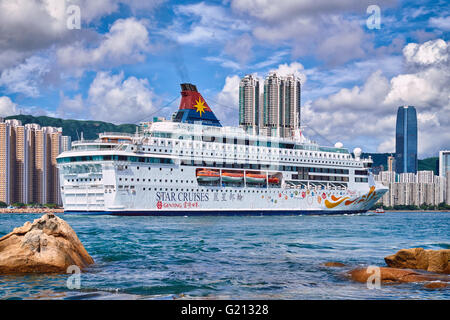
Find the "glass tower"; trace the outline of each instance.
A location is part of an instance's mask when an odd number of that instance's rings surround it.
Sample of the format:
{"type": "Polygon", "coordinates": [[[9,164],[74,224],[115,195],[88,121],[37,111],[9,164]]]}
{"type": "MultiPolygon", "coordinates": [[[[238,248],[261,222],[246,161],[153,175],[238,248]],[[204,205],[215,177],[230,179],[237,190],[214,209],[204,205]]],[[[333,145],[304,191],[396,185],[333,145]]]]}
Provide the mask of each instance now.
{"type": "Polygon", "coordinates": [[[450,151],[448,150],[444,150],[439,152],[439,176],[449,178],[447,175],[450,170],[450,151]]]}
{"type": "Polygon", "coordinates": [[[417,120],[416,109],[411,106],[398,107],[396,126],[396,148],[395,165],[397,173],[416,173],[418,168],[417,151],[417,120]]]}

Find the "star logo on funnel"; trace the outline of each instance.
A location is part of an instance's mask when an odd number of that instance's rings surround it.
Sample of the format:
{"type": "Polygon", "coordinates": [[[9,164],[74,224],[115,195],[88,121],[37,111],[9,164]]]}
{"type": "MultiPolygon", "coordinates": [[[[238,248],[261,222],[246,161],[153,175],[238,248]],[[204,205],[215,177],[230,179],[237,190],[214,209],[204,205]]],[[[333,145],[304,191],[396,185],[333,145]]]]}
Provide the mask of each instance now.
{"type": "Polygon", "coordinates": [[[204,104],[205,103],[200,97],[199,99],[194,106],[196,108],[196,112],[199,112],[200,114],[200,118],[202,115],[202,111],[204,114],[206,107],[204,104]]]}

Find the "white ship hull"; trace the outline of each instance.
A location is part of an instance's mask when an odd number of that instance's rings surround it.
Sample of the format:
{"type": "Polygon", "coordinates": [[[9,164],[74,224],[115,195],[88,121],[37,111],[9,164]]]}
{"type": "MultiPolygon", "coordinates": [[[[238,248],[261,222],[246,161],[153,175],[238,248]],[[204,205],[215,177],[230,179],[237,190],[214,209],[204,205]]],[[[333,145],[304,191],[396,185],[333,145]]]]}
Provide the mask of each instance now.
{"type": "Polygon", "coordinates": [[[238,215],[285,215],[359,213],[367,211],[387,190],[382,186],[372,186],[372,192],[368,183],[343,190],[320,189],[316,187],[304,188],[286,188],[266,186],[256,186],[252,184],[238,186],[208,185],[200,185],[196,178],[195,167],[181,167],[166,165],[142,166],[110,162],[97,165],[102,167],[101,171],[82,174],[77,174],[75,179],[61,175],[62,195],[65,212],[96,214],[131,215],[238,215]]]}

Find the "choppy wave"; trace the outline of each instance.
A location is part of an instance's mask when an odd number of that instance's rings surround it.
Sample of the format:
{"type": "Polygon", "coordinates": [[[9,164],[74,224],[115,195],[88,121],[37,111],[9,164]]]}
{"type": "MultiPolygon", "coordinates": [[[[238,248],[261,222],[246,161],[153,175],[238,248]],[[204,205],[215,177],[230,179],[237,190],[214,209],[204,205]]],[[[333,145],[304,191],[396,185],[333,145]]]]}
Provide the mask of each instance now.
{"type": "MultiPolygon", "coordinates": [[[[389,212],[382,214],[364,214],[344,216],[242,217],[130,217],[66,215],[62,216],[72,227],[96,263],[81,275],[81,289],[73,290],[67,288],[67,275],[0,276],[0,299],[210,299],[221,298],[244,299],[450,299],[449,291],[437,291],[423,289],[420,285],[385,286],[380,290],[367,290],[364,285],[352,282],[342,275],[342,269],[322,267],[324,262],[333,261],[341,262],[349,266],[368,265],[384,265],[384,257],[402,248],[419,246],[429,249],[450,249],[450,237],[448,231],[450,213],[426,213],[389,212]]],[[[27,221],[36,219],[35,215],[12,215],[2,215],[0,234],[5,234],[27,221]]]]}

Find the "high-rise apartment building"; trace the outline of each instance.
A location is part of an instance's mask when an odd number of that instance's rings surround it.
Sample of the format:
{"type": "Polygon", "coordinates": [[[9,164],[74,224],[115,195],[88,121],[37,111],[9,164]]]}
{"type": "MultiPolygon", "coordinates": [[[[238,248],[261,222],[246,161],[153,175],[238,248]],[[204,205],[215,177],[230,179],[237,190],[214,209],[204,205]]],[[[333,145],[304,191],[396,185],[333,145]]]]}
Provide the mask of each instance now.
{"type": "Polygon", "coordinates": [[[12,125],[12,129],[14,133],[15,143],[15,155],[14,178],[14,184],[13,197],[12,202],[19,203],[29,203],[30,172],[29,159],[29,144],[28,140],[29,138],[28,129],[22,125],[20,121],[16,120],[6,120],[11,121],[12,125]]]}
{"type": "Polygon", "coordinates": [[[239,125],[247,132],[251,134],[258,134],[259,132],[260,117],[259,113],[260,101],[259,103],[260,93],[260,87],[259,80],[255,77],[251,75],[248,75],[241,79],[239,87],[239,125]]]}
{"type": "Polygon", "coordinates": [[[0,123],[0,200],[8,204],[15,203],[52,203],[61,204],[59,185],[58,172],[56,165],[56,157],[66,148],[70,148],[70,137],[62,136],[62,132],[61,128],[46,127],[41,128],[38,124],[30,124],[22,125],[21,121],[12,119],[0,123]]]}
{"type": "Polygon", "coordinates": [[[247,76],[242,79],[240,85],[240,124],[247,132],[258,133],[266,136],[291,137],[294,135],[294,131],[300,126],[301,84],[300,79],[292,75],[281,77],[275,73],[271,73],[264,79],[264,85],[263,96],[259,92],[259,81],[252,76],[247,76]]]}
{"type": "Polygon", "coordinates": [[[418,171],[417,174],[417,182],[420,183],[433,183],[434,181],[434,171],[430,170],[424,170],[422,171],[418,171]]]}
{"type": "Polygon", "coordinates": [[[289,75],[289,76],[281,78],[281,89],[280,96],[281,94],[280,123],[280,132],[282,137],[292,137],[295,129],[299,128],[300,124],[300,119],[301,91],[301,87],[300,80],[293,75],[289,75]]]}
{"type": "Polygon", "coordinates": [[[417,117],[415,108],[411,106],[398,107],[396,126],[396,153],[395,160],[397,173],[405,173],[409,172],[416,173],[418,168],[417,149],[417,117]]]}
{"type": "Polygon", "coordinates": [[[392,172],[395,171],[395,157],[393,156],[388,156],[387,163],[388,170],[386,170],[392,172]]]}
{"type": "Polygon", "coordinates": [[[12,170],[14,166],[13,162],[11,147],[11,128],[10,124],[5,122],[1,122],[0,125],[0,201],[10,204],[11,200],[13,191],[12,186],[13,185],[11,180],[13,176],[12,174],[12,170]]]}
{"type": "Polygon", "coordinates": [[[264,135],[271,136],[280,136],[279,128],[280,118],[280,107],[281,109],[280,95],[281,79],[274,72],[266,77],[264,84],[264,97],[262,115],[262,121],[260,130],[264,135]]]}
{"type": "Polygon", "coordinates": [[[388,206],[403,205],[412,205],[421,206],[422,204],[433,205],[437,206],[444,201],[444,194],[449,194],[449,180],[443,177],[435,176],[433,171],[418,171],[417,174],[411,173],[406,173],[398,174],[388,171],[381,172],[373,178],[378,181],[389,187],[389,192],[385,193],[380,201],[384,205],[388,206]]]}
{"type": "Polygon", "coordinates": [[[61,146],[60,152],[69,151],[71,148],[71,137],[69,136],[62,136],[61,134],[60,139],[60,148],[61,146]]]}

